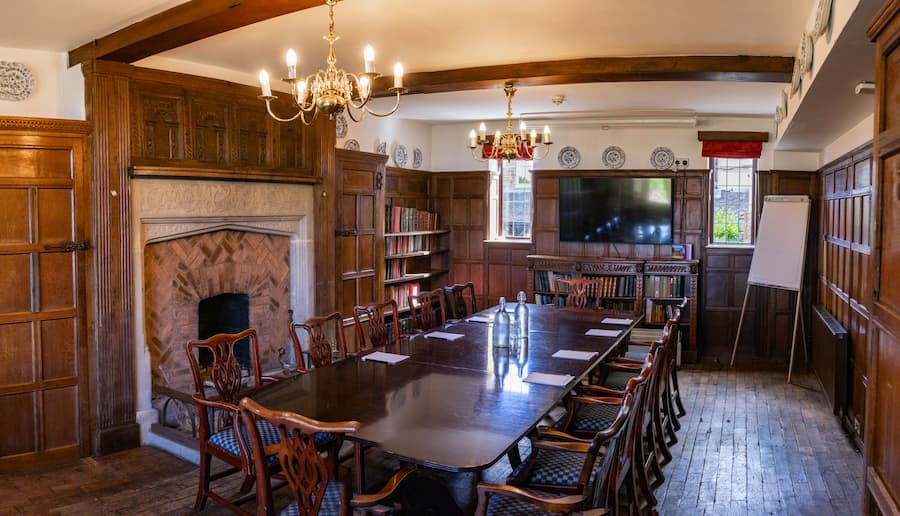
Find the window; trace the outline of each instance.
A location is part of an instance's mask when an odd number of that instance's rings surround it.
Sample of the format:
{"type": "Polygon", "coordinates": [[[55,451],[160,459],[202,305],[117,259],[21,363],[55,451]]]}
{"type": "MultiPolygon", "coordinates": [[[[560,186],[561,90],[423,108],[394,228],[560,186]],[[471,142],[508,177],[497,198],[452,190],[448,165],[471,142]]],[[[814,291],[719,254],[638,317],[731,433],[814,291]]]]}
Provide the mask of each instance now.
{"type": "Polygon", "coordinates": [[[711,184],[711,244],[752,244],[754,213],[753,209],[754,183],[757,159],[711,158],[712,173],[711,184]]]}
{"type": "Polygon", "coordinates": [[[491,180],[490,185],[490,238],[531,238],[531,229],[532,177],[533,161],[517,160],[491,160],[489,167],[491,180]]]}

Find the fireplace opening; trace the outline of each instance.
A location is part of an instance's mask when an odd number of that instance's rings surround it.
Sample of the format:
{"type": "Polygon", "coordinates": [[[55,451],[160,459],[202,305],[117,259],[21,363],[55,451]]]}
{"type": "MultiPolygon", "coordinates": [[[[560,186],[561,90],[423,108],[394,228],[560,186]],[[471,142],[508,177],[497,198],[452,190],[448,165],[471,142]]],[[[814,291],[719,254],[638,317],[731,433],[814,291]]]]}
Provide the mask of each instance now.
{"type": "MultiPolygon", "coordinates": [[[[200,300],[198,307],[198,339],[205,339],[220,333],[237,333],[249,328],[249,295],[242,293],[225,293],[200,300]]],[[[250,358],[249,345],[249,337],[236,343],[234,353],[235,357],[242,369],[250,370],[252,366],[250,358]]],[[[210,366],[214,360],[209,350],[200,349],[199,361],[202,366],[210,366]]]]}

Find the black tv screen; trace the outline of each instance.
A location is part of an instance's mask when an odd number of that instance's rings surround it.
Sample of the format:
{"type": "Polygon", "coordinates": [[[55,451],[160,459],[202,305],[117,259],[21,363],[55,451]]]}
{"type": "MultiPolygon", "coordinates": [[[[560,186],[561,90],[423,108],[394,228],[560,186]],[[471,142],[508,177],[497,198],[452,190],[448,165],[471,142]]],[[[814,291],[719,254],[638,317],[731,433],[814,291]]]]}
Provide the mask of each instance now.
{"type": "Polygon", "coordinates": [[[672,244],[672,178],[610,177],[560,177],[559,182],[559,221],[561,241],[654,244],[672,244]]]}

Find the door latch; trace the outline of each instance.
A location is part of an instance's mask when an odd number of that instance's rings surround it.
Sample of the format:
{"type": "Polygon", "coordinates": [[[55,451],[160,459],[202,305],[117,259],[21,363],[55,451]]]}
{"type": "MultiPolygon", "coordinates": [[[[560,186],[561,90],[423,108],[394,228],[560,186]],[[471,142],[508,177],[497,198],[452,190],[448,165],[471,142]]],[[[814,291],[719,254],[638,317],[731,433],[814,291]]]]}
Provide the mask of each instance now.
{"type": "Polygon", "coordinates": [[[90,249],[90,245],[88,241],[84,241],[82,242],[64,242],[60,244],[54,245],[45,245],[44,249],[48,251],[57,251],[68,252],[86,250],[90,249]]]}

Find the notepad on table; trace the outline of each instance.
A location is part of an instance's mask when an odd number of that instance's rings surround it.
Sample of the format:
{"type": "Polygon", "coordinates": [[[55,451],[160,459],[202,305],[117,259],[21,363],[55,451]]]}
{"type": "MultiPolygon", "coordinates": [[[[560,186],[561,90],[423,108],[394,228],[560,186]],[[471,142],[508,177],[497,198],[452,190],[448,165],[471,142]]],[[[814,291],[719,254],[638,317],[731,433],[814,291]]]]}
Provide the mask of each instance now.
{"type": "Polygon", "coordinates": [[[480,316],[474,316],[467,319],[465,319],[469,322],[490,323],[494,320],[490,317],[480,316]]]}
{"type": "Polygon", "coordinates": [[[622,330],[593,329],[590,329],[584,334],[589,336],[606,337],[618,337],[622,330]]]}
{"type": "Polygon", "coordinates": [[[585,361],[593,359],[597,354],[597,352],[582,351],[568,350],[563,349],[558,351],[551,356],[557,358],[580,360],[584,360],[585,361]]]}
{"type": "Polygon", "coordinates": [[[627,325],[631,324],[634,320],[627,318],[619,318],[607,317],[600,322],[606,324],[623,325],[627,325]]]}
{"type": "Polygon", "coordinates": [[[533,372],[527,375],[523,380],[525,382],[561,387],[568,385],[574,378],[574,376],[568,375],[549,374],[545,373],[533,372]]]}
{"type": "Polygon", "coordinates": [[[465,336],[461,334],[450,333],[438,331],[435,331],[425,334],[425,338],[433,338],[445,340],[456,340],[465,336]]]}
{"type": "Polygon", "coordinates": [[[391,353],[377,351],[372,353],[362,356],[362,361],[373,361],[382,362],[390,364],[395,364],[408,358],[410,356],[391,353]]]}

